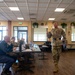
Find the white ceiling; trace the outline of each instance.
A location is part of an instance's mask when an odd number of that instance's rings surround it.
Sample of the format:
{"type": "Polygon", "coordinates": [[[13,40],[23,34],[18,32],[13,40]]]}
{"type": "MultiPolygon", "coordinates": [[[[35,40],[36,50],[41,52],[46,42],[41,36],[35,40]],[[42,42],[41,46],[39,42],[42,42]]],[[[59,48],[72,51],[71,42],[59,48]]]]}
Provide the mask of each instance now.
{"type": "Polygon", "coordinates": [[[56,21],[75,21],[75,4],[75,0],[2,0],[4,1],[0,2],[0,20],[4,20],[8,21],[9,20],[14,21],[18,21],[17,18],[18,17],[23,17],[24,19],[24,21],[48,21],[48,18],[55,18],[56,21]],[[19,7],[20,11],[10,11],[8,7],[17,7],[15,6],[19,7]],[[65,8],[65,10],[64,11],[59,13],[53,11],[58,7],[61,8],[65,8]],[[74,10],[72,10],[73,8],[74,10]]]}

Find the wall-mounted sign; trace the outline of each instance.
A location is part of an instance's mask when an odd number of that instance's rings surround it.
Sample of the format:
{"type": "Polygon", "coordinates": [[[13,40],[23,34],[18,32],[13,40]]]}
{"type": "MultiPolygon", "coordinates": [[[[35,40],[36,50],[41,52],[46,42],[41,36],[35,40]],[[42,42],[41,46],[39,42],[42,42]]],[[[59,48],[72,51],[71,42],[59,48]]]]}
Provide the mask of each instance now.
{"type": "Polygon", "coordinates": [[[22,25],[23,23],[24,22],[19,22],[19,25],[22,25]]]}

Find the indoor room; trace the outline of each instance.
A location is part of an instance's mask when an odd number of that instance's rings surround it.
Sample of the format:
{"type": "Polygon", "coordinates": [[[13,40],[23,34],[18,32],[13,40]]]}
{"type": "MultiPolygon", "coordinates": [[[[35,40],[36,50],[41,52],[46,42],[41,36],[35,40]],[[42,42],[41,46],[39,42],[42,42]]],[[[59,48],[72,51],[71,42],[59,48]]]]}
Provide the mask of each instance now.
{"type": "Polygon", "coordinates": [[[0,0],[0,75],[75,75],[75,70],[74,72],[75,66],[75,27],[75,0],[0,0]]]}

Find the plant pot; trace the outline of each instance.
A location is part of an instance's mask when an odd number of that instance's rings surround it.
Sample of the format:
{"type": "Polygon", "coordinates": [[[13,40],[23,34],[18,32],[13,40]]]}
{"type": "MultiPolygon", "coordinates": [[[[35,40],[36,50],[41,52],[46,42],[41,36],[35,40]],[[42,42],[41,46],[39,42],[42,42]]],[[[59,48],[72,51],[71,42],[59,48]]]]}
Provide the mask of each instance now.
{"type": "Polygon", "coordinates": [[[63,23],[61,24],[62,28],[64,28],[68,25],[65,23],[63,23]]]}
{"type": "Polygon", "coordinates": [[[34,22],[33,25],[34,28],[38,28],[38,23],[36,22],[34,22]]]}

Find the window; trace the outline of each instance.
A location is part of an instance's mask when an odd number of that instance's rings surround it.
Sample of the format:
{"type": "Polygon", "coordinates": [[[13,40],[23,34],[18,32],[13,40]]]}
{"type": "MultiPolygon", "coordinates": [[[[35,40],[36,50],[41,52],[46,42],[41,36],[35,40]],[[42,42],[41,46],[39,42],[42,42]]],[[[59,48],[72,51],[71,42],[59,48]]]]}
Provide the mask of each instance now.
{"type": "Polygon", "coordinates": [[[6,26],[0,26],[0,41],[4,39],[4,36],[8,35],[7,34],[7,30],[6,26]]]}
{"type": "Polygon", "coordinates": [[[47,28],[34,28],[34,41],[47,41],[47,37],[46,32],[47,34],[47,28]]]}
{"type": "Polygon", "coordinates": [[[71,39],[71,41],[75,41],[75,27],[72,27],[71,39]]]}

